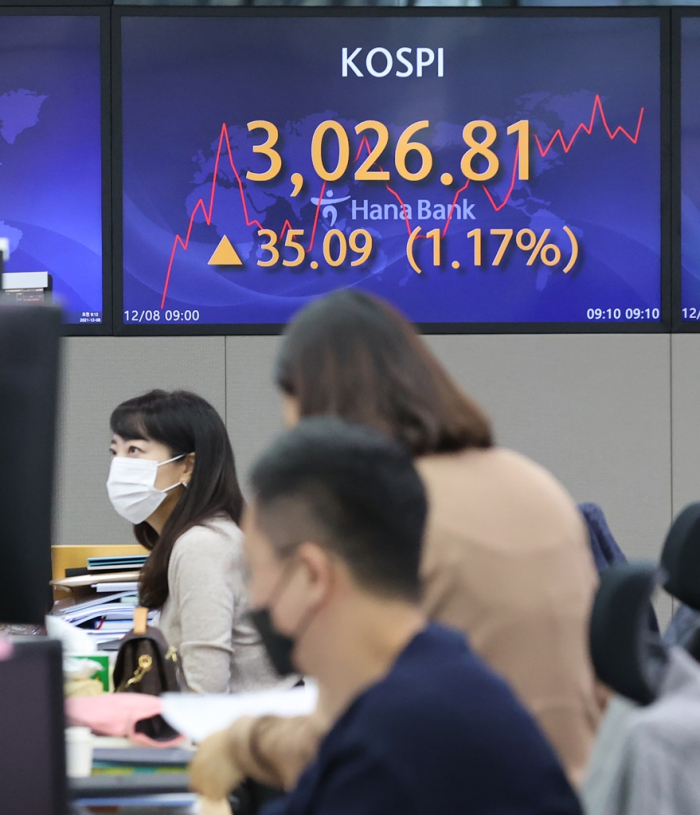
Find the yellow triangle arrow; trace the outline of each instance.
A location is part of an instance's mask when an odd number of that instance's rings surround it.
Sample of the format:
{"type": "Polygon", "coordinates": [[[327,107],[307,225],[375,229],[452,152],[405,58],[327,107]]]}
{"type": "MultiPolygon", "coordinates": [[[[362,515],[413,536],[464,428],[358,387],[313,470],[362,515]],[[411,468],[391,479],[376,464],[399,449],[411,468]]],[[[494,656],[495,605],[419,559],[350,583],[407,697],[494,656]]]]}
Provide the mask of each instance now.
{"type": "Polygon", "coordinates": [[[221,240],[208,262],[208,265],[235,266],[243,265],[242,261],[227,236],[224,236],[221,240]]]}

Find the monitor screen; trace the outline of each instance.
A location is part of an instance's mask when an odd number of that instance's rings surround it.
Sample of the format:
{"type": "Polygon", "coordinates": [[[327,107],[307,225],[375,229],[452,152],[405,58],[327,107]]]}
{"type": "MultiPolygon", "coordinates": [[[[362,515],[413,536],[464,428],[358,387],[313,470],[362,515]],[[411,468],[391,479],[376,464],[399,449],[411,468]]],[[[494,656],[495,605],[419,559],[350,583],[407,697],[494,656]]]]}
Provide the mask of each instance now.
{"type": "Polygon", "coordinates": [[[122,165],[122,279],[118,282],[119,320],[129,330],[256,332],[272,331],[312,298],[340,288],[355,287],[384,297],[428,330],[558,330],[629,326],[659,329],[662,320],[660,19],[654,16],[476,16],[468,14],[249,14],[141,15],[130,11],[121,18],[122,165]]]}
{"type": "Polygon", "coordinates": [[[681,20],[681,83],[680,106],[681,110],[680,131],[681,164],[680,169],[681,214],[680,313],[674,315],[682,324],[685,329],[700,328],[700,106],[698,102],[696,89],[700,80],[700,17],[684,16],[681,20]]]}
{"type": "Polygon", "coordinates": [[[59,342],[62,328],[60,309],[41,305],[17,306],[0,304],[0,473],[0,604],[0,623],[42,623],[51,605],[51,574],[52,510],[54,491],[54,473],[59,365],[59,342]]]}
{"type": "Polygon", "coordinates": [[[0,9],[0,237],[9,239],[10,257],[4,269],[10,279],[3,284],[11,299],[36,301],[52,298],[63,306],[66,323],[93,327],[103,323],[103,274],[101,93],[100,17],[96,15],[12,14],[0,9]],[[26,274],[42,274],[47,285],[37,287],[35,279],[25,284],[26,274]]]}
{"type": "Polygon", "coordinates": [[[65,815],[67,808],[65,764],[63,697],[63,680],[60,642],[37,637],[37,639],[15,640],[12,657],[0,659],[0,789],[2,797],[2,812],[10,814],[65,815]]]}

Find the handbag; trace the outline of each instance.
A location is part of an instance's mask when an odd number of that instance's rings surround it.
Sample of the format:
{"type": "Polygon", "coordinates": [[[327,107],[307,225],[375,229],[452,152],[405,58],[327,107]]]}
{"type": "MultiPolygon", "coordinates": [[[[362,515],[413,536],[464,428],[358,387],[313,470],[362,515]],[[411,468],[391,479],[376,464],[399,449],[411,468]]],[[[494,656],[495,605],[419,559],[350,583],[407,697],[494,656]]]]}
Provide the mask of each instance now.
{"type": "MultiPolygon", "coordinates": [[[[134,619],[133,630],[122,639],[116,659],[113,676],[115,693],[140,693],[158,696],[166,692],[177,692],[180,688],[178,676],[179,670],[177,650],[169,646],[160,630],[147,625],[148,609],[139,605],[134,611],[134,619]]],[[[180,734],[175,730],[159,714],[139,721],[134,729],[155,742],[168,742],[180,738],[180,734]]]]}

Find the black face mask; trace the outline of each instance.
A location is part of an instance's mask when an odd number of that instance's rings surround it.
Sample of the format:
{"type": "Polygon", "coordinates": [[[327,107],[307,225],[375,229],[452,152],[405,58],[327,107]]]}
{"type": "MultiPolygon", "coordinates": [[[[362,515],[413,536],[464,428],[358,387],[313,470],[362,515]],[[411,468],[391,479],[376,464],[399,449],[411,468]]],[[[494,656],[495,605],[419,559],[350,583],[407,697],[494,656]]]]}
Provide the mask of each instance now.
{"type": "MultiPolygon", "coordinates": [[[[289,567],[283,573],[272,592],[266,605],[260,608],[249,611],[249,618],[258,632],[269,659],[276,672],[282,677],[300,672],[294,664],[292,656],[300,631],[294,638],[281,633],[276,629],[272,620],[271,608],[278,599],[289,581],[294,569],[289,567]]],[[[293,561],[292,565],[297,565],[293,561]]],[[[307,625],[303,625],[304,630],[307,625]]]]}
{"type": "Polygon", "coordinates": [[[281,678],[298,672],[293,663],[291,656],[296,643],[294,639],[278,632],[273,623],[269,606],[249,611],[249,618],[258,632],[271,664],[281,678]]]}

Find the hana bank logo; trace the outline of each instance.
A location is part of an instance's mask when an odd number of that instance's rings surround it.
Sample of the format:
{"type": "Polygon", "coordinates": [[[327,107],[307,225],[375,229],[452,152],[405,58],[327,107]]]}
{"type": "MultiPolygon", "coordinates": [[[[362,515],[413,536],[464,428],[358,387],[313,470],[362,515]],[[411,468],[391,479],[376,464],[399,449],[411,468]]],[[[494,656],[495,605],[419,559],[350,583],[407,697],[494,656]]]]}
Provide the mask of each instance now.
{"type": "Polygon", "coordinates": [[[339,198],[333,198],[333,190],[328,190],[325,194],[326,197],[320,199],[316,197],[313,197],[309,200],[315,205],[320,205],[323,207],[321,213],[324,219],[330,219],[330,226],[333,227],[336,222],[338,215],[338,213],[335,205],[350,199],[350,195],[339,198]]]}

